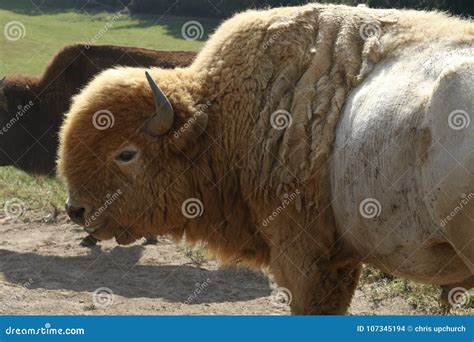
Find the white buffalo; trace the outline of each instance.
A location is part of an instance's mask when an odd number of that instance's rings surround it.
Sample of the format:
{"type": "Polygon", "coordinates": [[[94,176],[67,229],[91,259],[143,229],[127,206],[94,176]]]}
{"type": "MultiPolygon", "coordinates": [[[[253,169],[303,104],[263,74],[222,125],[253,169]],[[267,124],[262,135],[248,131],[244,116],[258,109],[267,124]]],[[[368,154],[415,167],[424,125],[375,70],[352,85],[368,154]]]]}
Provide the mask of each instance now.
{"type": "Polygon", "coordinates": [[[473,284],[474,242],[474,180],[470,175],[474,171],[473,98],[474,23],[435,12],[383,10],[316,4],[302,6],[241,13],[221,25],[188,68],[170,70],[130,68],[116,68],[100,74],[75,98],[61,131],[59,171],[68,186],[70,197],[66,207],[71,218],[100,240],[115,238],[118,243],[128,244],[143,236],[167,234],[193,242],[202,241],[224,262],[243,261],[258,267],[268,266],[278,285],[290,294],[293,314],[342,314],[348,309],[363,261],[391,273],[444,287],[446,300],[463,297],[473,284]],[[93,127],[94,114],[105,108],[113,114],[115,124],[102,131],[93,127]],[[120,189],[123,194],[105,210],[99,211],[105,198],[120,189]]]}
{"type": "Polygon", "coordinates": [[[446,291],[456,287],[472,288],[474,283],[474,121],[474,71],[474,47],[446,49],[433,46],[415,54],[402,55],[379,64],[365,81],[349,97],[337,129],[334,155],[331,164],[333,205],[338,229],[343,239],[367,262],[387,272],[419,281],[442,285],[446,291]]]}

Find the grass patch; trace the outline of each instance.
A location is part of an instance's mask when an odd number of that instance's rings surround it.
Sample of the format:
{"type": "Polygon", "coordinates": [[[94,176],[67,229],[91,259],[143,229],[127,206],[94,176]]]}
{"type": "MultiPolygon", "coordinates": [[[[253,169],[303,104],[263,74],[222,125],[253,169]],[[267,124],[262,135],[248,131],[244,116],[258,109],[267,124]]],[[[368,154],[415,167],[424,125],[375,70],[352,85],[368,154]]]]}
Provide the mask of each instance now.
{"type": "Polygon", "coordinates": [[[365,266],[362,273],[360,281],[360,288],[363,292],[374,310],[393,299],[397,298],[401,299],[405,302],[418,314],[435,315],[450,314],[454,315],[463,314],[474,314],[474,290],[469,291],[467,302],[463,303],[459,308],[441,305],[438,300],[441,291],[438,286],[418,283],[387,274],[369,266],[365,266]]]}
{"type": "Polygon", "coordinates": [[[184,254],[190,261],[190,263],[196,266],[201,266],[206,263],[206,262],[209,258],[206,247],[201,245],[199,245],[195,247],[183,246],[185,247],[180,247],[179,250],[184,253],[184,254]]]}
{"type": "Polygon", "coordinates": [[[25,30],[23,38],[13,41],[6,39],[3,33],[0,39],[0,74],[20,73],[33,74],[40,74],[46,64],[58,50],[67,44],[80,42],[102,44],[133,45],[148,48],[164,50],[179,50],[198,51],[219,21],[212,19],[198,19],[204,30],[202,37],[196,41],[184,40],[181,33],[183,25],[187,22],[197,18],[178,17],[172,16],[132,15],[124,14],[117,18],[117,12],[87,12],[83,10],[66,9],[62,10],[52,9],[42,6],[38,9],[29,1],[17,1],[13,7],[11,1],[5,0],[0,0],[0,24],[3,29],[8,22],[17,21],[23,25],[25,30]]]}
{"type": "Polygon", "coordinates": [[[58,179],[39,176],[32,176],[27,174],[12,167],[2,167],[0,170],[0,208],[4,206],[7,201],[18,200],[25,204],[26,210],[37,209],[46,209],[49,211],[53,208],[58,208],[62,209],[67,195],[64,186],[58,179]]]}

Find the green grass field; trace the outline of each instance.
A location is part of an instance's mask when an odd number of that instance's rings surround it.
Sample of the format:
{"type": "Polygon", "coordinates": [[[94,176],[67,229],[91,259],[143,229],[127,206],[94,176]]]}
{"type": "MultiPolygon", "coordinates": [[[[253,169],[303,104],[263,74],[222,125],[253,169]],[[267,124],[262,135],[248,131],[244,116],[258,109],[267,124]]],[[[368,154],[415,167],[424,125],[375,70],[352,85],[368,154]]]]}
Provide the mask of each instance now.
{"type": "MultiPolygon", "coordinates": [[[[187,50],[198,51],[207,37],[218,24],[218,20],[206,19],[198,19],[204,29],[203,36],[199,40],[193,41],[183,39],[181,32],[183,24],[195,18],[164,16],[131,16],[126,14],[117,16],[117,12],[89,12],[77,10],[61,10],[43,7],[37,8],[28,0],[13,1],[9,0],[0,0],[0,23],[3,33],[0,38],[0,75],[6,75],[14,73],[27,74],[40,74],[48,62],[57,51],[65,45],[77,42],[91,42],[99,34],[95,44],[109,44],[132,45],[163,50],[187,50]],[[14,21],[20,22],[24,27],[24,36],[17,40],[7,40],[3,30],[6,24],[14,21]],[[107,23],[111,23],[111,27],[103,33],[107,23]]],[[[66,197],[63,187],[58,180],[41,177],[33,177],[12,168],[0,168],[0,207],[8,199],[17,198],[23,201],[28,208],[41,208],[53,206],[61,207],[66,197]]]]}
{"type": "Polygon", "coordinates": [[[91,42],[98,33],[105,28],[107,23],[111,23],[111,27],[94,43],[101,44],[137,45],[141,47],[165,50],[189,50],[198,51],[207,37],[219,21],[208,19],[198,19],[204,28],[203,37],[196,41],[184,40],[181,34],[183,24],[195,18],[164,16],[130,16],[125,14],[118,17],[116,12],[89,12],[77,10],[55,10],[42,7],[38,10],[27,0],[14,1],[0,0],[0,24],[3,29],[8,22],[17,21],[23,24],[25,29],[25,34],[23,38],[13,41],[7,40],[3,34],[0,40],[0,49],[1,57],[0,74],[19,73],[28,73],[37,74],[41,72],[49,59],[64,45],[76,42],[91,42]]]}

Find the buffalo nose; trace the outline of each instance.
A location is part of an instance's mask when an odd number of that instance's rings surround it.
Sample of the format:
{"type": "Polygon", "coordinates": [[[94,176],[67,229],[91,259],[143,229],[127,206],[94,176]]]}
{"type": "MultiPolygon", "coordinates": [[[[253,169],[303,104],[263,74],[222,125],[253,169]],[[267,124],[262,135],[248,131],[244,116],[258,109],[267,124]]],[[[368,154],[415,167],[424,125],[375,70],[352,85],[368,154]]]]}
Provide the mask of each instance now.
{"type": "Polygon", "coordinates": [[[80,225],[84,225],[85,219],[84,221],[85,208],[76,206],[73,205],[68,202],[66,202],[65,207],[65,209],[68,215],[71,219],[72,221],[80,225]]]}

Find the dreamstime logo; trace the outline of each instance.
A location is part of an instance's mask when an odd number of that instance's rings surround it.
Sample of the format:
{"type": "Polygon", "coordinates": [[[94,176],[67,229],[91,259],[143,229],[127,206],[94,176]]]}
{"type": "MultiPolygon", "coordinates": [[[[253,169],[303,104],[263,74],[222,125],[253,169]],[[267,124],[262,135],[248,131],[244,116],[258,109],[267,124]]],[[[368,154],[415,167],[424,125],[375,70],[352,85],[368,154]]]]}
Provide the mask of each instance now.
{"type": "Polygon", "coordinates": [[[280,206],[279,206],[273,211],[271,215],[264,219],[262,225],[265,227],[269,225],[271,221],[272,221],[286,208],[300,195],[300,193],[299,189],[296,189],[295,191],[290,194],[285,193],[283,196],[283,199],[280,206]]]}
{"type": "Polygon", "coordinates": [[[95,128],[99,130],[105,130],[110,128],[113,127],[115,120],[114,115],[108,110],[99,110],[93,114],[92,122],[95,128]]]}
{"type": "Polygon", "coordinates": [[[88,227],[92,226],[92,225],[97,218],[111,206],[113,202],[119,198],[123,193],[119,188],[117,191],[112,194],[108,193],[106,196],[106,199],[101,207],[94,212],[85,222],[85,226],[88,227]]]}
{"type": "Polygon", "coordinates": [[[381,24],[375,21],[373,22],[367,22],[362,24],[359,28],[359,33],[362,39],[367,40],[374,37],[378,40],[382,35],[382,29],[381,24]]]}
{"type": "Polygon", "coordinates": [[[111,18],[109,18],[105,24],[94,36],[89,42],[85,45],[86,49],[89,49],[91,45],[95,43],[105,35],[110,28],[112,28],[116,21],[117,21],[123,16],[127,14],[128,9],[126,6],[125,9],[118,12],[111,18]]]}
{"type": "Polygon", "coordinates": [[[49,335],[53,336],[64,335],[85,335],[85,329],[81,328],[59,328],[53,327],[51,323],[47,322],[42,326],[33,326],[25,328],[26,327],[18,327],[10,326],[4,330],[6,335],[21,336],[44,336],[49,335]]]}
{"type": "Polygon", "coordinates": [[[26,289],[30,289],[30,287],[34,284],[34,280],[31,278],[30,277],[27,281],[22,284],[22,288],[26,289]]]}
{"type": "Polygon", "coordinates": [[[194,302],[201,293],[210,285],[211,281],[208,277],[203,283],[196,283],[195,286],[196,287],[192,295],[189,296],[184,303],[184,304],[188,305],[194,302]]]}
{"type": "Polygon", "coordinates": [[[175,138],[179,138],[187,129],[191,127],[196,120],[202,115],[206,113],[207,109],[211,106],[211,103],[212,102],[208,101],[204,104],[200,104],[197,106],[197,110],[192,117],[189,118],[179,129],[174,131],[174,136],[175,138]]]}
{"type": "Polygon", "coordinates": [[[458,205],[454,208],[452,210],[446,217],[441,220],[441,226],[443,227],[457,215],[474,197],[474,193],[470,192],[470,193],[466,195],[465,193],[461,194],[461,200],[458,205]]]}
{"type": "Polygon", "coordinates": [[[203,203],[198,199],[196,198],[189,198],[182,203],[181,209],[183,216],[184,216],[189,219],[193,219],[202,216],[204,209],[203,203]]]}
{"type": "Polygon", "coordinates": [[[19,21],[9,21],[4,27],[4,35],[7,40],[12,41],[16,41],[25,37],[26,33],[26,29],[23,23],[19,21]]]}
{"type": "Polygon", "coordinates": [[[186,40],[190,41],[194,41],[202,38],[204,34],[204,29],[201,23],[197,21],[193,20],[189,21],[187,21],[182,27],[181,33],[183,38],[186,40]]]}
{"type": "Polygon", "coordinates": [[[376,217],[380,215],[382,210],[380,202],[377,199],[373,198],[367,198],[362,201],[361,202],[359,206],[359,211],[361,215],[365,218],[371,219],[376,217]]]}
{"type": "Polygon", "coordinates": [[[15,219],[20,217],[24,214],[26,210],[25,203],[19,199],[15,198],[13,199],[5,201],[4,208],[5,217],[9,219],[15,219]]]}
{"type": "Polygon", "coordinates": [[[30,100],[29,102],[24,105],[18,105],[17,107],[17,111],[13,117],[0,129],[0,135],[3,135],[8,132],[8,130],[16,124],[34,105],[34,102],[30,100]]]}
{"type": "Polygon", "coordinates": [[[448,116],[448,124],[451,129],[456,130],[460,130],[466,128],[470,125],[470,117],[468,113],[466,111],[462,110],[453,110],[448,116]]]}
{"type": "Polygon", "coordinates": [[[278,130],[282,130],[287,128],[291,126],[292,122],[292,118],[291,113],[285,110],[277,110],[271,114],[270,121],[271,126],[275,129],[278,130]]]}
{"type": "Polygon", "coordinates": [[[284,287],[278,287],[273,290],[271,294],[271,298],[272,302],[275,306],[284,307],[288,306],[291,304],[292,300],[292,294],[290,290],[284,287]]]}
{"type": "Polygon", "coordinates": [[[108,306],[113,304],[114,300],[114,296],[113,291],[109,288],[105,287],[101,287],[96,289],[93,293],[93,297],[92,299],[95,306],[102,307],[108,306]]]}
{"type": "Polygon", "coordinates": [[[302,15],[304,15],[304,11],[298,10],[290,15],[280,17],[280,18],[271,24],[267,31],[271,33],[270,37],[264,42],[262,46],[264,50],[268,49],[271,46],[279,39],[281,35],[287,32],[287,28],[296,22],[298,18],[302,15]]]}
{"type": "Polygon", "coordinates": [[[283,32],[283,30],[277,30],[276,32],[272,34],[268,40],[263,44],[263,49],[265,50],[271,46],[281,35],[283,32]]]}
{"type": "Polygon", "coordinates": [[[470,295],[467,289],[466,289],[462,287],[455,287],[449,291],[448,297],[448,301],[451,306],[455,308],[460,308],[465,306],[469,303],[470,299],[470,295]]]}

